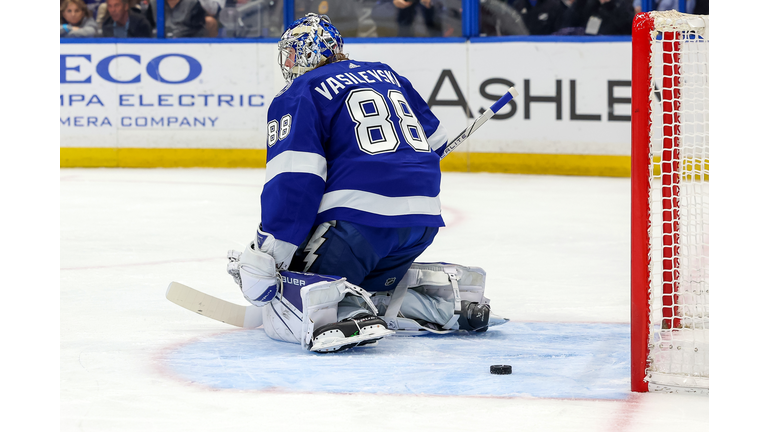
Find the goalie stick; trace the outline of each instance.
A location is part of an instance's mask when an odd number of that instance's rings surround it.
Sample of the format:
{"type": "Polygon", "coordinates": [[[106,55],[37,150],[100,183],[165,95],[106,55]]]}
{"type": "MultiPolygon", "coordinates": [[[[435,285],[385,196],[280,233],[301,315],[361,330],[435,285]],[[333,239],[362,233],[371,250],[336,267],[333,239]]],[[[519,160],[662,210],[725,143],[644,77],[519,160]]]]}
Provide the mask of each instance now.
{"type": "Polygon", "coordinates": [[[260,308],[252,305],[246,306],[240,305],[223,300],[204,293],[183,284],[176,282],[171,282],[168,287],[166,293],[166,298],[172,302],[186,309],[221,322],[235,326],[249,329],[253,329],[262,325],[262,312],[260,308]]]}
{"type": "Polygon", "coordinates": [[[467,128],[447,145],[441,157],[441,160],[456,148],[494,115],[514,97],[520,96],[514,87],[510,87],[497,101],[467,128]]]}

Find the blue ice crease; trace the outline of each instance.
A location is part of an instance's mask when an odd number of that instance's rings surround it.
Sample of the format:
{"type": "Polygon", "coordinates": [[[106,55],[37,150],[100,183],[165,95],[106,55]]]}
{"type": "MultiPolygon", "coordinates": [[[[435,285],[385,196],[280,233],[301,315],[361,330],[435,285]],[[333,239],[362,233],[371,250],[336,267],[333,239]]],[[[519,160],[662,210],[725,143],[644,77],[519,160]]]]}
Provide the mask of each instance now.
{"type": "Polygon", "coordinates": [[[236,330],[197,340],[169,352],[164,359],[168,367],[184,380],[218,389],[275,390],[302,392],[404,394],[513,397],[517,396],[577,399],[625,399],[629,394],[629,326],[624,324],[556,323],[521,323],[511,322],[483,333],[386,338],[374,347],[357,349],[335,354],[316,354],[303,351],[299,345],[270,340],[263,330],[236,330]],[[488,369],[495,364],[512,365],[512,375],[491,375],[488,369]]]}

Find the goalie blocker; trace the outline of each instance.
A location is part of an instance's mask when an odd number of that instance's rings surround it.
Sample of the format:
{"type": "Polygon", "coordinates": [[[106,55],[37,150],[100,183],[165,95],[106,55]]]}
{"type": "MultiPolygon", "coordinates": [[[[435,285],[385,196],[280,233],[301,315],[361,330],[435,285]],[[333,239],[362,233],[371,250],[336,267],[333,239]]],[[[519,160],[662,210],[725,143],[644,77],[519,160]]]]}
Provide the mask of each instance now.
{"type": "Polygon", "coordinates": [[[281,271],[277,279],[278,288],[273,298],[262,307],[264,332],[272,339],[299,344],[305,349],[320,353],[340,351],[359,346],[374,346],[378,340],[391,335],[416,335],[432,333],[444,334],[463,330],[477,332],[485,331],[490,326],[502,324],[509,320],[490,313],[490,300],[484,297],[485,273],[481,268],[441,263],[414,263],[394,290],[372,294],[340,277],[288,271],[281,271]]]}

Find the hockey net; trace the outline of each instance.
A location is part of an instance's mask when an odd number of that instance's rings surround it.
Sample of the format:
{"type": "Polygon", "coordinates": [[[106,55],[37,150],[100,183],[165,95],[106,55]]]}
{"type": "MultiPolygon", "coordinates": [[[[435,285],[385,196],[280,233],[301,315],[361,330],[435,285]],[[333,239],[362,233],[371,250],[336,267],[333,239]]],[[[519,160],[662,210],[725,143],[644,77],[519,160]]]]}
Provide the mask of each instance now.
{"type": "Polygon", "coordinates": [[[633,27],[632,130],[632,391],[696,392],[708,394],[709,382],[709,192],[708,83],[708,17],[668,11],[637,14],[633,27]]]}

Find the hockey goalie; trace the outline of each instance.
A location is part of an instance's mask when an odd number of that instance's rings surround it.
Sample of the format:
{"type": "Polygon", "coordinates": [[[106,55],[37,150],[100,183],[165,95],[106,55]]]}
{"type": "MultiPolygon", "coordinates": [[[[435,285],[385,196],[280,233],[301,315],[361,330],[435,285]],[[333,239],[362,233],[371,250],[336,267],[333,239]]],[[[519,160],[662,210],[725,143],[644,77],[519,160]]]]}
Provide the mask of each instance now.
{"type": "Polygon", "coordinates": [[[447,144],[447,132],[409,81],[384,63],[353,61],[343,53],[343,39],[326,15],[309,14],[293,23],[278,41],[278,59],[286,84],[268,109],[266,178],[261,198],[261,219],[255,240],[242,252],[230,251],[228,269],[249,302],[262,309],[264,330],[273,339],[296,343],[314,352],[333,352],[372,345],[391,334],[448,333],[458,331],[481,332],[508,321],[491,313],[489,301],[484,295],[485,273],[481,268],[443,263],[413,263],[432,242],[443,222],[440,203],[440,160],[447,144]]]}

